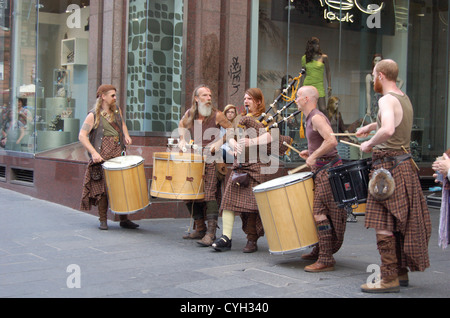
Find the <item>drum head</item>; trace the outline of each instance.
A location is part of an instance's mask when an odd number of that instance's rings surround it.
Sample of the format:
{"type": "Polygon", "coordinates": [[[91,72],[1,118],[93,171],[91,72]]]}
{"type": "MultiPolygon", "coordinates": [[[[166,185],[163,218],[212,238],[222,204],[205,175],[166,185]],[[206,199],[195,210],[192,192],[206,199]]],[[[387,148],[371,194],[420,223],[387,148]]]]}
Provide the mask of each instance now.
{"type": "Polygon", "coordinates": [[[130,155],[131,156],[120,156],[109,160],[104,162],[102,165],[104,169],[109,170],[121,170],[131,168],[136,166],[140,164],[144,161],[142,157],[130,155]]]}
{"type": "Polygon", "coordinates": [[[363,159],[355,161],[348,162],[338,166],[327,169],[330,174],[337,173],[344,171],[349,171],[354,169],[357,170],[365,170],[361,168],[370,169],[371,165],[371,158],[366,158],[368,159],[363,159]]]}
{"type": "Polygon", "coordinates": [[[308,179],[312,177],[313,173],[311,172],[302,172],[294,174],[280,177],[266,182],[258,185],[258,186],[253,187],[253,191],[256,192],[263,192],[269,190],[271,190],[294,184],[308,179]]]}

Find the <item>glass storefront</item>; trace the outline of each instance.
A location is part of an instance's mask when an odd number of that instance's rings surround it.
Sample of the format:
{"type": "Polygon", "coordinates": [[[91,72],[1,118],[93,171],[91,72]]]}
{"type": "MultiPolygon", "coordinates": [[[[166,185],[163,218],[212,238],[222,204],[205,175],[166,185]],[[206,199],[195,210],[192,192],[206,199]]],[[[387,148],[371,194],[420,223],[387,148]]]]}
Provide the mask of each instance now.
{"type": "MultiPolygon", "coordinates": [[[[378,97],[373,91],[371,74],[374,62],[380,57],[394,59],[399,65],[398,85],[411,99],[414,109],[414,123],[411,142],[411,150],[416,161],[432,161],[446,149],[449,80],[449,14],[447,1],[411,1],[405,0],[383,1],[370,0],[340,1],[261,0],[253,2],[260,6],[257,11],[259,24],[258,36],[258,65],[257,84],[263,91],[267,101],[275,99],[279,94],[287,78],[296,79],[305,65],[302,59],[307,50],[307,41],[317,37],[321,52],[327,55],[329,67],[317,64],[316,70],[304,75],[299,80],[307,80],[311,75],[324,85],[324,107],[330,110],[329,115],[335,131],[354,131],[363,123],[375,121],[378,97]],[[337,113],[333,110],[334,101],[338,101],[337,113]]],[[[306,148],[306,140],[300,136],[301,116],[284,124],[284,134],[291,134],[298,149],[306,148]]],[[[339,143],[338,150],[342,157],[350,160],[362,158],[358,148],[339,143]]],[[[278,109],[289,102],[290,92],[278,104],[278,109]]],[[[284,110],[284,117],[296,110],[295,104],[284,110]]],[[[286,160],[294,161],[301,160],[294,151],[286,160]]]]}
{"type": "MultiPolygon", "coordinates": [[[[251,82],[262,89],[268,104],[279,95],[286,82],[299,77],[308,40],[318,38],[321,51],[328,56],[329,73],[325,69],[323,79],[325,108],[337,99],[339,116],[332,121],[336,130],[354,131],[364,122],[372,122],[375,118],[378,96],[373,92],[371,74],[374,60],[378,56],[394,59],[400,66],[398,85],[411,97],[415,113],[411,148],[416,161],[433,161],[448,145],[447,136],[449,89],[449,18],[448,1],[426,0],[421,1],[403,0],[386,1],[376,0],[333,1],[327,0],[252,0],[252,24],[258,20],[258,28],[252,28],[249,64],[258,66],[249,76],[251,82]]],[[[1,132],[0,149],[34,154],[76,142],[80,126],[89,108],[87,94],[88,88],[89,0],[0,0],[0,122],[1,132]]],[[[170,133],[177,127],[183,106],[184,85],[183,70],[186,26],[184,13],[186,6],[184,0],[128,0],[127,63],[126,81],[127,89],[126,122],[131,135],[150,135],[155,132],[170,133]]],[[[294,137],[297,149],[306,148],[306,141],[301,135],[302,117],[298,117],[284,124],[281,131],[294,137]]],[[[355,149],[340,144],[339,151],[344,158],[357,159],[362,155],[355,149]]],[[[295,152],[291,152],[285,161],[300,161],[295,152]]],[[[284,111],[284,117],[296,110],[294,104],[284,111]]],[[[288,99],[281,99],[276,107],[288,104],[288,99]]],[[[300,79],[307,80],[308,73],[300,79]]]]}
{"type": "Polygon", "coordinates": [[[78,141],[78,135],[81,120],[85,118],[88,108],[87,99],[89,16],[89,1],[11,0],[0,0],[1,20],[0,41],[2,43],[0,57],[0,94],[2,138],[1,147],[6,150],[33,153],[45,151],[78,141]]]}
{"type": "Polygon", "coordinates": [[[177,128],[180,118],[182,99],[183,22],[183,1],[177,0],[129,0],[129,7],[128,45],[127,92],[127,128],[135,134],[150,132],[170,132],[177,128]]]}

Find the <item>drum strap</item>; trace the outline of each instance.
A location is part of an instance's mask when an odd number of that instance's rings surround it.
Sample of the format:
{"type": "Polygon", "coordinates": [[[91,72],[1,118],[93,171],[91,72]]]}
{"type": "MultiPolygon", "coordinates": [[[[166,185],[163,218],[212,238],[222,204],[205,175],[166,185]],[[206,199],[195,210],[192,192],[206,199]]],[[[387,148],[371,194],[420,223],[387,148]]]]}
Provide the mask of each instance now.
{"type": "Polygon", "coordinates": [[[327,169],[331,167],[335,164],[341,160],[340,156],[336,156],[334,159],[320,168],[313,174],[313,179],[315,179],[316,175],[321,171],[325,169],[327,169]]]}

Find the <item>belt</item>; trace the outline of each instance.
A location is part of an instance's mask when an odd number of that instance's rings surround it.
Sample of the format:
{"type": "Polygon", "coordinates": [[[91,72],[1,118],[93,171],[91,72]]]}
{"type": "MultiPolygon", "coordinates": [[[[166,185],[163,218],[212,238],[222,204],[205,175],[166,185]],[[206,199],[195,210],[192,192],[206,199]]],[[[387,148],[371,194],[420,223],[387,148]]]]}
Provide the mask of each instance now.
{"type": "Polygon", "coordinates": [[[376,165],[382,163],[395,162],[394,166],[389,170],[392,170],[396,167],[401,163],[411,158],[412,157],[410,153],[407,153],[402,155],[391,157],[385,157],[380,159],[376,159],[373,164],[374,165],[376,165]]]}

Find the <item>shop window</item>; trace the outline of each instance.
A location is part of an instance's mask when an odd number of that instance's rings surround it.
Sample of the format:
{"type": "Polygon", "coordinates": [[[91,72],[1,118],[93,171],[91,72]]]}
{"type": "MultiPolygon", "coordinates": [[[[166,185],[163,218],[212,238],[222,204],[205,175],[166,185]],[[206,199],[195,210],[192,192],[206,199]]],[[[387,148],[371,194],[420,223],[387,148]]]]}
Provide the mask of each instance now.
{"type": "Polygon", "coordinates": [[[182,94],[182,67],[183,45],[183,1],[171,0],[167,1],[157,0],[129,0],[128,40],[127,97],[126,121],[128,129],[135,132],[170,132],[177,127],[180,119],[182,94]]]}
{"type": "Polygon", "coordinates": [[[0,32],[0,39],[5,45],[0,47],[0,83],[2,110],[2,140],[0,146],[6,150],[33,153],[46,151],[78,141],[77,137],[80,127],[80,120],[84,119],[88,108],[87,101],[87,64],[89,25],[89,1],[14,0],[5,2],[9,5],[7,12],[0,13],[0,24],[6,25],[2,20],[2,14],[9,16],[8,24],[0,32]]]}
{"type": "MultiPolygon", "coordinates": [[[[329,73],[326,66],[315,78],[325,86],[322,92],[325,108],[338,99],[340,118],[330,116],[334,131],[354,131],[363,124],[375,121],[378,109],[377,96],[373,90],[371,74],[374,62],[379,58],[390,58],[398,63],[400,72],[397,83],[404,93],[408,93],[414,108],[414,124],[411,142],[411,150],[416,161],[432,161],[446,149],[446,131],[448,100],[448,65],[449,61],[448,40],[448,5],[446,1],[409,1],[405,0],[383,1],[373,0],[339,1],[261,0],[254,2],[260,7],[254,13],[253,19],[258,19],[258,33],[251,36],[258,38],[258,63],[257,86],[262,89],[268,103],[275,99],[289,81],[299,76],[308,40],[314,37],[318,39],[321,51],[328,56],[329,73]]],[[[306,139],[300,135],[300,126],[305,124],[298,115],[296,121],[283,123],[281,133],[294,137],[294,146],[301,151],[307,147],[306,139]]],[[[365,157],[357,148],[340,143],[337,150],[344,159],[356,160],[365,157]]],[[[289,152],[283,159],[288,162],[302,161],[296,152],[289,152]]],[[[280,99],[276,105],[279,109],[290,101],[288,96],[280,99]]],[[[294,104],[279,117],[285,117],[297,109],[294,104]]],[[[307,80],[311,74],[305,74],[301,80],[307,80]]],[[[353,143],[363,142],[353,137],[353,143]]]]}

